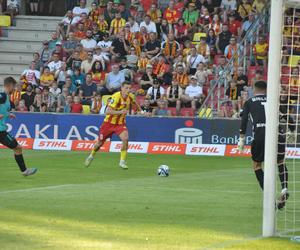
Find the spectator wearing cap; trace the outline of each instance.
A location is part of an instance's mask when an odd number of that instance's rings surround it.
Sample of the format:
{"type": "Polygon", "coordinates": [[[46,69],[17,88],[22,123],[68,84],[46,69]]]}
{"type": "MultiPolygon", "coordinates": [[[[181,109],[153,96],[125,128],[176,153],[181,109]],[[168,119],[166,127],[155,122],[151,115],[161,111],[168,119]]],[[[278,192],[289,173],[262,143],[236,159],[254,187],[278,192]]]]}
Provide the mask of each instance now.
{"type": "Polygon", "coordinates": [[[124,31],[121,31],[121,32],[117,34],[117,38],[113,40],[113,41],[110,48],[110,53],[116,58],[120,59],[126,57],[127,53],[129,50],[130,46],[129,42],[125,39],[125,36],[124,31]]]}
{"type": "Polygon", "coordinates": [[[198,64],[202,62],[202,63],[206,63],[206,59],[201,55],[198,53],[195,47],[194,47],[192,48],[191,49],[190,54],[187,58],[187,72],[188,70],[189,74],[194,75],[196,73],[198,64]]]}
{"type": "Polygon", "coordinates": [[[59,59],[62,61],[66,61],[67,57],[67,52],[63,49],[62,44],[59,40],[56,44],[55,50],[52,52],[52,56],[53,54],[57,54],[59,55],[59,59]]]}
{"type": "Polygon", "coordinates": [[[55,74],[55,72],[61,68],[62,61],[60,60],[59,55],[58,53],[54,53],[52,57],[52,59],[50,63],[48,65],[49,68],[51,73],[54,74],[55,74]]]}
{"type": "Polygon", "coordinates": [[[29,69],[25,69],[21,75],[22,78],[23,76],[26,80],[28,84],[32,84],[33,86],[37,86],[39,85],[40,73],[37,69],[36,71],[36,65],[34,61],[32,61],[29,67],[29,69]]]}
{"type": "Polygon", "coordinates": [[[92,79],[92,75],[91,73],[87,73],[85,77],[85,82],[80,86],[80,90],[82,98],[82,104],[87,105],[91,105],[92,103],[92,98],[96,95],[97,89],[97,87],[95,83],[93,83],[92,79]]]}
{"type": "Polygon", "coordinates": [[[181,97],[181,101],[187,106],[192,108],[194,112],[195,112],[197,108],[199,108],[203,99],[203,91],[202,87],[197,85],[197,77],[195,76],[191,76],[191,81],[189,85],[185,90],[183,95],[181,97]]]}
{"type": "MultiPolygon", "coordinates": [[[[82,59],[80,58],[80,54],[78,50],[75,50],[73,54],[68,58],[67,63],[67,69],[73,71],[74,73],[75,69],[81,68],[82,59]]],[[[72,75],[72,72],[71,73],[72,75]]]]}
{"type": "Polygon", "coordinates": [[[67,55],[71,55],[74,51],[77,45],[78,45],[78,41],[75,39],[74,34],[73,32],[69,32],[68,37],[66,41],[64,41],[63,46],[64,50],[69,54],[67,55]]]}
{"type": "Polygon", "coordinates": [[[160,18],[162,17],[162,14],[160,9],[158,9],[156,4],[154,3],[152,3],[150,8],[146,13],[149,17],[150,15],[151,21],[155,22],[153,23],[158,23],[160,18]]]}
{"type": "Polygon", "coordinates": [[[81,65],[80,68],[81,66],[81,71],[85,74],[87,74],[91,70],[93,62],[93,53],[94,52],[90,51],[86,54],[88,55],[86,60],[82,61],[81,65]]]}
{"type": "Polygon", "coordinates": [[[40,78],[40,86],[43,87],[49,87],[53,84],[54,80],[54,75],[50,72],[50,68],[47,66],[45,67],[44,68],[42,74],[40,78]]]}
{"type": "Polygon", "coordinates": [[[160,81],[156,78],[153,79],[153,84],[147,91],[146,98],[150,100],[151,106],[157,106],[158,99],[159,100],[165,98],[165,92],[164,88],[160,86],[160,81]]]}
{"type": "Polygon", "coordinates": [[[229,30],[228,28],[228,24],[224,23],[223,23],[222,27],[222,31],[217,38],[216,45],[218,53],[219,54],[224,54],[225,49],[226,47],[229,43],[232,36],[232,34],[229,30]]]}
{"type": "Polygon", "coordinates": [[[152,32],[151,32],[149,36],[149,41],[147,41],[144,47],[144,50],[146,54],[149,59],[155,56],[157,56],[160,51],[161,44],[160,43],[157,39],[156,37],[156,33],[152,32]]]}
{"type": "Polygon", "coordinates": [[[79,16],[83,13],[86,13],[88,15],[90,11],[89,10],[86,6],[86,0],[80,0],[79,5],[79,6],[74,7],[72,11],[74,16],[79,16]]]}
{"type": "Polygon", "coordinates": [[[112,64],[112,71],[106,75],[105,83],[105,87],[101,90],[101,94],[104,95],[109,95],[114,93],[120,90],[122,84],[125,80],[125,76],[123,71],[122,73],[119,69],[119,65],[118,64],[114,64],[113,66],[112,64]]]}
{"type": "Polygon", "coordinates": [[[222,0],[221,4],[221,8],[222,8],[228,11],[236,10],[237,8],[237,1],[235,0],[222,0]]]}
{"type": "Polygon", "coordinates": [[[153,72],[153,66],[151,64],[147,64],[146,66],[146,70],[144,74],[143,73],[142,77],[140,81],[140,86],[142,90],[148,90],[152,85],[153,87],[153,79],[156,78],[155,74],[153,72]]]}
{"type": "Polygon", "coordinates": [[[157,32],[156,26],[154,22],[152,20],[151,22],[151,17],[148,15],[146,15],[143,22],[141,22],[140,26],[140,30],[143,27],[145,27],[148,33],[152,32],[155,33],[157,32]]]}
{"type": "Polygon", "coordinates": [[[116,35],[120,33],[125,26],[126,22],[126,20],[121,17],[121,13],[117,12],[119,13],[116,13],[115,18],[111,21],[110,26],[109,34],[110,36],[112,35],[116,35]]]}
{"type": "Polygon", "coordinates": [[[189,3],[188,7],[183,13],[182,18],[184,19],[184,23],[190,26],[188,27],[191,28],[196,25],[197,22],[199,17],[199,11],[196,9],[194,8],[196,7],[194,3],[189,3]]]}
{"type": "Polygon", "coordinates": [[[170,33],[167,40],[162,42],[161,47],[162,52],[163,54],[169,62],[173,61],[174,58],[177,57],[180,51],[180,46],[178,42],[175,39],[174,35],[171,33],[170,33]]]}
{"type": "Polygon", "coordinates": [[[96,39],[95,41],[93,38],[93,34],[91,30],[87,30],[86,33],[86,38],[80,41],[80,42],[82,45],[84,50],[87,51],[92,51],[97,45],[96,39]]]}
{"type": "Polygon", "coordinates": [[[130,29],[131,34],[132,33],[136,33],[140,31],[139,24],[136,22],[134,17],[130,16],[128,19],[128,23],[127,21],[126,25],[129,25],[130,29]]]}
{"type": "Polygon", "coordinates": [[[43,40],[43,45],[42,50],[41,48],[39,55],[40,53],[40,59],[43,65],[44,65],[49,62],[49,61],[51,57],[51,52],[49,48],[49,43],[46,39],[44,42],[43,40]]]}

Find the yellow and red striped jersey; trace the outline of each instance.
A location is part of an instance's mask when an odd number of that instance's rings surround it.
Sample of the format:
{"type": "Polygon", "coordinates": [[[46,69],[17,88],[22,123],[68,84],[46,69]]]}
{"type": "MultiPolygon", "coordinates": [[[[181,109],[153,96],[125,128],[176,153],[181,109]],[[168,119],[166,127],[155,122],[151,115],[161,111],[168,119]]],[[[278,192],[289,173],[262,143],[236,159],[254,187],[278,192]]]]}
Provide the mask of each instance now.
{"type": "MultiPolygon", "coordinates": [[[[116,111],[129,110],[131,105],[133,105],[135,102],[135,96],[131,93],[124,99],[122,96],[121,92],[115,92],[117,93],[113,94],[109,103],[108,106],[109,107],[116,111]]],[[[126,123],[126,114],[120,114],[116,115],[106,115],[104,122],[109,122],[107,123],[122,125],[126,123]]]]}

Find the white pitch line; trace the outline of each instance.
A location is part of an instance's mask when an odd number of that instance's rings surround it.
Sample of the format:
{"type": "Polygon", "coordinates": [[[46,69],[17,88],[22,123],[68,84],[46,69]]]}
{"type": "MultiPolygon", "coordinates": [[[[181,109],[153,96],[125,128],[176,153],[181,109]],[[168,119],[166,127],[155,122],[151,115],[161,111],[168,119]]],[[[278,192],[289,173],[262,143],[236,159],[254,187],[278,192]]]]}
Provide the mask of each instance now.
{"type": "Polygon", "coordinates": [[[67,187],[71,187],[76,186],[81,184],[65,184],[63,185],[58,185],[50,186],[40,187],[24,189],[8,190],[4,191],[0,191],[0,195],[3,194],[15,193],[22,192],[26,192],[35,191],[46,190],[57,189],[67,187]]]}
{"type": "Polygon", "coordinates": [[[256,237],[251,237],[239,240],[232,240],[217,244],[213,245],[209,247],[206,247],[198,249],[199,250],[213,250],[220,249],[228,247],[230,247],[241,244],[251,241],[259,240],[263,238],[262,236],[258,236],[256,237]]]}

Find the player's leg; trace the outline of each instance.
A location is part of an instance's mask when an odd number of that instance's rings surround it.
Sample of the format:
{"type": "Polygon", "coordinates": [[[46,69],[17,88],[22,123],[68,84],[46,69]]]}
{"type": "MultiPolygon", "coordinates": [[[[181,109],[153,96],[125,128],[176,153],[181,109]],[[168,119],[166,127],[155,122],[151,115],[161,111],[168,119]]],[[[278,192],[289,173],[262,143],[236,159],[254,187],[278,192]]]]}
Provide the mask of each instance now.
{"type": "Polygon", "coordinates": [[[278,173],[281,184],[282,189],[278,199],[278,203],[277,205],[278,209],[283,209],[289,197],[288,186],[288,170],[285,163],[285,142],[283,137],[282,139],[279,135],[278,152],[277,158],[278,168],[278,173]]]}
{"type": "Polygon", "coordinates": [[[0,142],[5,146],[13,150],[14,152],[15,160],[20,170],[24,176],[27,176],[35,174],[37,171],[37,169],[35,168],[27,168],[25,163],[22,151],[22,148],[18,143],[15,138],[10,135],[9,133],[5,132],[1,132],[0,135],[0,142]]]}
{"type": "MultiPolygon", "coordinates": [[[[122,145],[120,157],[120,161],[119,166],[123,169],[128,169],[127,165],[126,164],[127,155],[128,145],[128,138],[129,140],[128,129],[124,130],[119,134],[119,138],[121,139],[122,143],[122,145]]],[[[126,128],[125,126],[124,128],[126,128]]]]}
{"type": "Polygon", "coordinates": [[[97,152],[100,150],[101,146],[105,143],[106,139],[110,137],[112,134],[111,128],[108,123],[103,123],[101,127],[100,127],[98,140],[94,145],[93,149],[89,155],[86,159],[85,162],[85,166],[88,167],[90,166],[93,160],[96,153],[97,152]]]}
{"type": "Polygon", "coordinates": [[[253,163],[253,169],[255,173],[257,180],[262,190],[263,190],[264,186],[264,173],[262,167],[262,163],[264,160],[264,139],[258,140],[260,139],[254,139],[251,145],[251,151],[253,163]]]}

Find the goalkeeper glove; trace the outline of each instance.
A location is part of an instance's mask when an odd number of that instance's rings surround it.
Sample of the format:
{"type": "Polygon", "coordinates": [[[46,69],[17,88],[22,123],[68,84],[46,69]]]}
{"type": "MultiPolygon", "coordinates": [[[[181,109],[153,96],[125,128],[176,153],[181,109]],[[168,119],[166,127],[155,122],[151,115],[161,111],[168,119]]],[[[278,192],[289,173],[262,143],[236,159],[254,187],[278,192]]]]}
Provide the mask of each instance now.
{"type": "Polygon", "coordinates": [[[238,143],[238,147],[237,147],[239,152],[242,153],[243,153],[244,149],[245,141],[245,137],[240,137],[238,143]]]}

